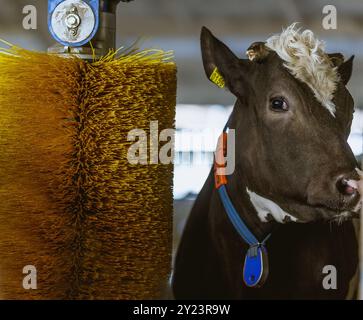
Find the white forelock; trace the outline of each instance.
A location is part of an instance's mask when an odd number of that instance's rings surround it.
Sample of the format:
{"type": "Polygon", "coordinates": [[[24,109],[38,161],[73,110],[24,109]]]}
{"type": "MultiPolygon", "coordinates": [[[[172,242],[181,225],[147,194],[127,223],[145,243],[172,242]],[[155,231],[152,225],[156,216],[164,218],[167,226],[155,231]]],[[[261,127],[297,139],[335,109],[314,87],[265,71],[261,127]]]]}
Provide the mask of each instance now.
{"type": "Polygon", "coordinates": [[[315,37],[314,33],[310,30],[301,31],[299,27],[298,29],[295,22],[279,34],[274,35],[267,39],[266,46],[277,53],[280,58],[285,61],[284,65],[294,77],[305,83],[310,87],[318,101],[335,117],[336,107],[332,100],[339,80],[339,75],[336,67],[333,66],[328,56],[324,50],[324,43],[315,37]]]}

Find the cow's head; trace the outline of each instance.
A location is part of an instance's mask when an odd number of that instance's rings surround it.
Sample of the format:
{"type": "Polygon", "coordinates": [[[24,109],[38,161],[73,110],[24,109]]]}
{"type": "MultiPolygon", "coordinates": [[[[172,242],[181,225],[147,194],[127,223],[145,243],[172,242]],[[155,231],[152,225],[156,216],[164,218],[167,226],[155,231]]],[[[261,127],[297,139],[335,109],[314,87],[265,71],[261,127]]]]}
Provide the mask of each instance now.
{"type": "Polygon", "coordinates": [[[231,127],[235,129],[236,137],[236,170],[241,170],[251,199],[262,220],[266,218],[262,215],[270,210],[269,206],[276,206],[291,219],[303,222],[321,219],[348,217],[359,210],[362,201],[363,181],[357,168],[357,163],[347,140],[350,130],[354,109],[354,102],[346,87],[351,75],[353,57],[346,61],[341,54],[326,54],[320,41],[316,39],[311,31],[300,32],[292,25],[280,34],[270,38],[264,43],[255,43],[248,50],[249,59],[238,59],[228,47],[213,36],[207,28],[202,29],[201,39],[203,62],[208,79],[216,72],[222,76],[226,87],[238,98],[231,119],[231,127]]]}

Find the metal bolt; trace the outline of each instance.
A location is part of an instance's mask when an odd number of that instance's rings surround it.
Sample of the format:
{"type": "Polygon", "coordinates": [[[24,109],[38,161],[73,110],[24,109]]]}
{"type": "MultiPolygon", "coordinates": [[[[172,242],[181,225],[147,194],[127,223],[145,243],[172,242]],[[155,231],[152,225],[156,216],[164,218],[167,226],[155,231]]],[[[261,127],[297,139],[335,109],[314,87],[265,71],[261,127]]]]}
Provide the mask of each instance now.
{"type": "Polygon", "coordinates": [[[80,23],[81,23],[81,19],[77,14],[71,13],[67,15],[65,19],[66,26],[71,29],[71,28],[75,28],[79,27],[80,23]]]}

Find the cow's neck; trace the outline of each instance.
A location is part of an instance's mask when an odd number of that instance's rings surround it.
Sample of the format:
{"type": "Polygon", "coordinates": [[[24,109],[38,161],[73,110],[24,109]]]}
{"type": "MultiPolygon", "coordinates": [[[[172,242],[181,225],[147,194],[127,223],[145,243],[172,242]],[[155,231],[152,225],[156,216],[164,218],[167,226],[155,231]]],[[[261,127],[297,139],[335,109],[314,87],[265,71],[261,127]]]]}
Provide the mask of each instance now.
{"type": "Polygon", "coordinates": [[[228,177],[228,181],[227,190],[232,202],[240,216],[247,225],[253,234],[261,241],[275,228],[277,224],[273,221],[269,222],[262,222],[258,216],[254,207],[250,200],[249,196],[246,190],[247,187],[244,181],[243,176],[240,169],[236,167],[235,171],[232,175],[228,177]]]}

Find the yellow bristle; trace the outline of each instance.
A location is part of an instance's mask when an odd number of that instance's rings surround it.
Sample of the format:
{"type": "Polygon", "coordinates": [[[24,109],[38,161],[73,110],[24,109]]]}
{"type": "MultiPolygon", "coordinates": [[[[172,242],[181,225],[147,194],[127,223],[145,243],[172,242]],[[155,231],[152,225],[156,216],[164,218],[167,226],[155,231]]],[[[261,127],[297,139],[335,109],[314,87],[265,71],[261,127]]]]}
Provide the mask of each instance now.
{"type": "Polygon", "coordinates": [[[159,130],[174,127],[176,91],[176,67],[169,52],[151,50],[139,52],[111,54],[91,64],[75,57],[67,58],[12,47],[0,50],[0,299],[142,299],[159,298],[170,274],[172,219],[172,164],[132,165],[127,160],[128,149],[135,142],[127,141],[128,132],[136,128],[150,132],[150,121],[159,120],[159,130]],[[24,276],[22,270],[25,265],[33,265],[37,268],[38,290],[25,290],[22,284],[24,276]]]}

